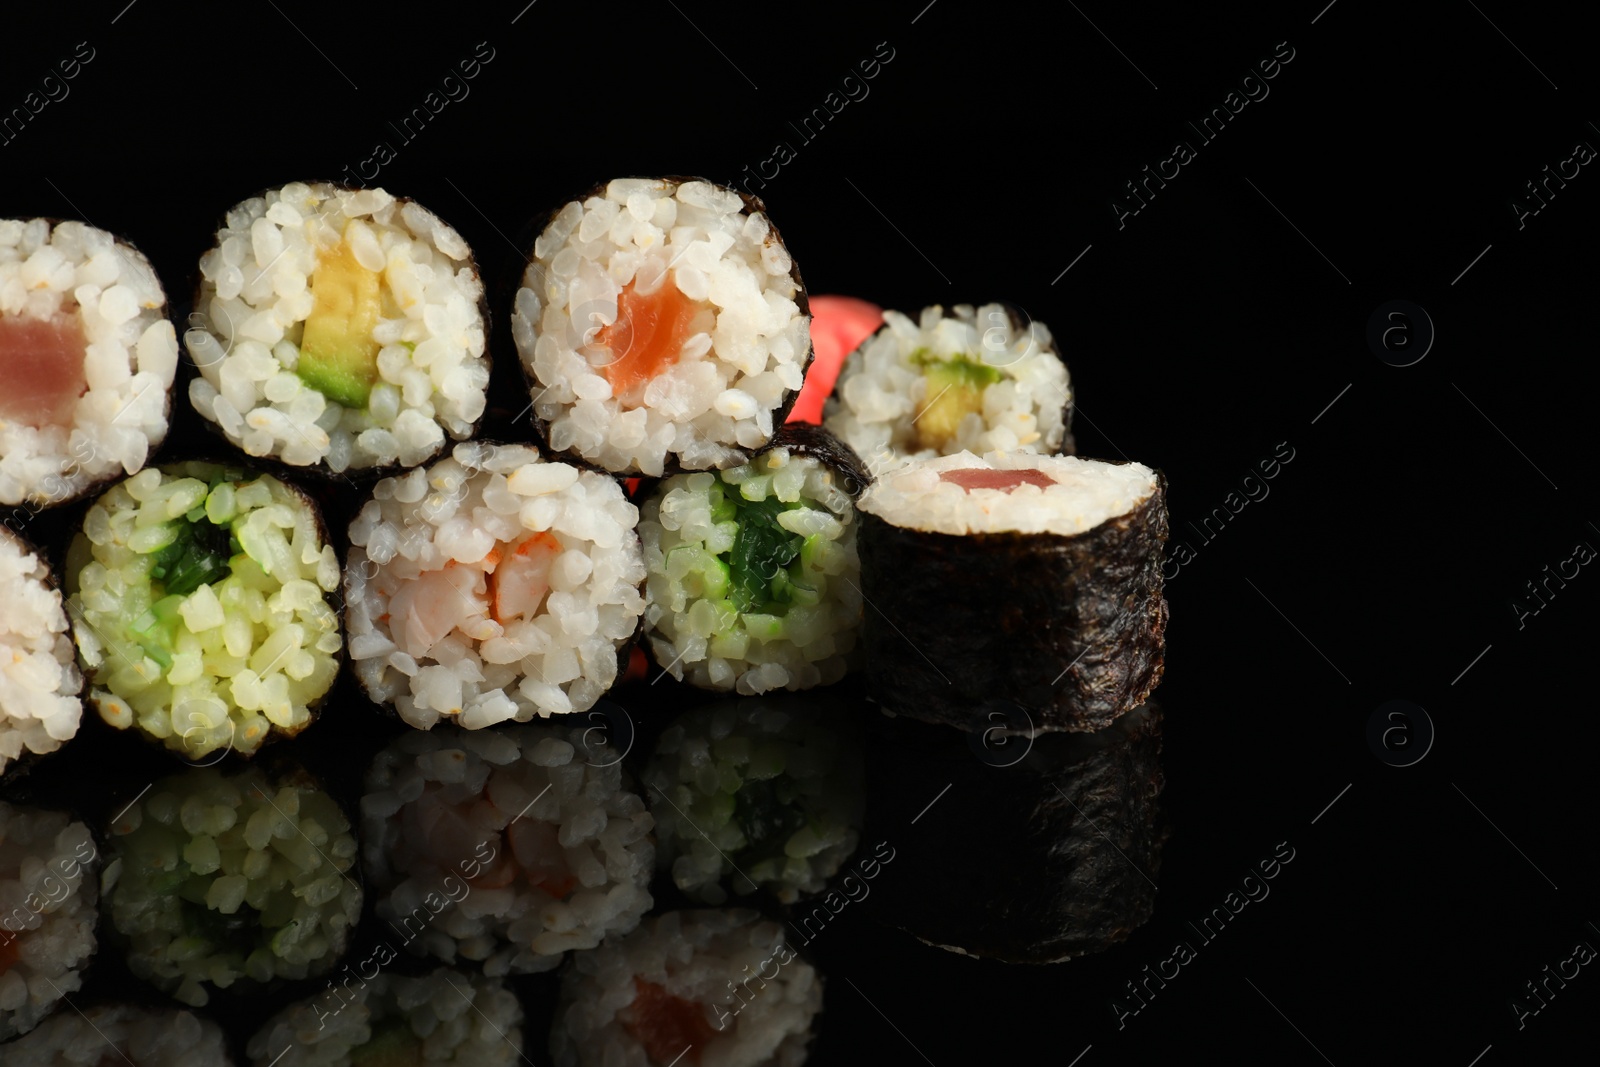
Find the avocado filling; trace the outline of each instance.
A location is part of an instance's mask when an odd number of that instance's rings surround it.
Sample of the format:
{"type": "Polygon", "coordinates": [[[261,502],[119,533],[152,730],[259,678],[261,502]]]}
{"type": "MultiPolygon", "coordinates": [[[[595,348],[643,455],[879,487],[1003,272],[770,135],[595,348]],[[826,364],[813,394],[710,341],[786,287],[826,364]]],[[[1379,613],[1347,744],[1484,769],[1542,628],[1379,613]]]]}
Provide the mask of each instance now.
{"type": "Polygon", "coordinates": [[[305,383],[346,408],[365,409],[378,373],[377,357],[380,347],[372,337],[382,311],[380,274],[359,264],[348,241],[343,239],[332,251],[322,254],[311,280],[314,308],[304,326],[296,372],[305,383]]]}
{"type": "Polygon", "coordinates": [[[981,415],[983,410],[983,390],[1005,378],[999,369],[961,355],[945,360],[933,356],[925,349],[918,349],[911,357],[911,363],[924,368],[926,406],[914,419],[917,448],[942,450],[944,444],[956,435],[962,420],[969,414],[981,415]]]}

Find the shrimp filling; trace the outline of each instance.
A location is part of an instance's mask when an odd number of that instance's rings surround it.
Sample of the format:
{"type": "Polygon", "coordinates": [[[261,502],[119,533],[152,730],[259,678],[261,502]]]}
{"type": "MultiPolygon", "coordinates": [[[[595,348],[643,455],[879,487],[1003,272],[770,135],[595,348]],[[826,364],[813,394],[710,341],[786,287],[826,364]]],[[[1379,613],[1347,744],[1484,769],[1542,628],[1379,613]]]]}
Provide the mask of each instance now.
{"type": "Polygon", "coordinates": [[[550,569],[564,548],[554,533],[538,532],[511,543],[499,543],[478,562],[467,564],[452,560],[442,569],[426,571],[400,585],[391,596],[388,618],[398,644],[414,657],[427,656],[457,628],[477,639],[498,635],[505,625],[519,619],[533,619],[543,610],[549,589],[550,569]],[[489,633],[480,632],[486,619],[491,625],[489,633]]]}

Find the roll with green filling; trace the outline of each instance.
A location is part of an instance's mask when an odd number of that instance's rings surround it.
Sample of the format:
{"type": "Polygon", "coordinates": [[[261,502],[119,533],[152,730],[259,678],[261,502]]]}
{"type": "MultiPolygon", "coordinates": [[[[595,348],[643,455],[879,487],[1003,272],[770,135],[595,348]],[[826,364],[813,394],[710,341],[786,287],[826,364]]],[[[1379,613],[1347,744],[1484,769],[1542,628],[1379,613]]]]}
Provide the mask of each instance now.
{"type": "Polygon", "coordinates": [[[312,709],[334,682],[342,642],[337,615],[326,599],[339,582],[338,560],[325,538],[317,508],[303,493],[271,476],[222,465],[194,462],[143,471],[113,488],[91,507],[68,553],[68,605],[81,662],[91,681],[90,699],[106,722],[120,729],[132,728],[193,759],[230,747],[248,756],[271,734],[293,735],[309,723],[312,709]]]}

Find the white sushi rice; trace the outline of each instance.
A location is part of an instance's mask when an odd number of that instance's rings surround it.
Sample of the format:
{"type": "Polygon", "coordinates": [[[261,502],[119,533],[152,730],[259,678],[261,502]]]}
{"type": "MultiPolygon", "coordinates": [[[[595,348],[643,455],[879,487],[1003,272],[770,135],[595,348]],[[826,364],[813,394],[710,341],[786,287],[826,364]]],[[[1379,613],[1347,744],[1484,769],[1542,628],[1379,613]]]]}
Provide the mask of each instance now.
{"type": "Polygon", "coordinates": [[[318,517],[310,500],[272,476],[207,463],[195,462],[145,470],[113,487],[91,506],[68,555],[68,588],[79,654],[91,680],[90,699],[104,721],[118,729],[133,728],[194,759],[225,747],[252,755],[271,733],[295,734],[310,722],[311,708],[333,686],[342,642],[337,614],[324,597],[338,587],[339,569],[334,548],[324,543],[318,517]],[[151,573],[159,551],[180,536],[179,529],[192,515],[197,523],[210,523],[240,544],[227,575],[199,585],[176,605],[167,639],[140,638],[161,631],[153,612],[172,603],[151,573]]]}
{"type": "Polygon", "coordinates": [[[563,463],[543,461],[532,447],[463,444],[432,467],[381,480],[349,529],[351,549],[345,574],[351,662],[371,698],[393,702],[404,720],[426,730],[444,718],[470,729],[589,709],[617,678],[619,649],[634,636],[643,608],[644,563],[635,527],[639,513],[611,477],[563,463]]]}
{"type": "Polygon", "coordinates": [[[639,528],[649,572],[645,628],[657,662],[672,675],[702,687],[750,695],[783,688],[795,690],[833,683],[845,675],[862,616],[855,508],[834,471],[815,458],[776,448],[747,463],[724,471],[681,474],[665,480],[643,507],[639,528]],[[731,499],[754,502],[774,499],[793,506],[776,519],[785,531],[804,537],[805,546],[792,566],[796,599],[781,611],[740,612],[729,599],[729,556],[734,552],[740,524],[715,512],[718,500],[731,499]]]}
{"type": "Polygon", "coordinates": [[[386,974],[348,978],[315,997],[292,1004],[251,1037],[246,1051],[255,1067],[355,1067],[360,1064],[433,1064],[466,1067],[509,1067],[522,1059],[522,1010],[515,994],[500,982],[443,968],[417,978],[386,974]]]}
{"type": "Polygon", "coordinates": [[[97,851],[87,826],[60,813],[22,809],[0,801],[0,1041],[28,1031],[52,1011],[63,997],[82,988],[82,971],[95,949],[97,851]]]}
{"type": "Polygon", "coordinates": [[[1067,368],[1056,352],[1049,329],[1042,323],[1030,320],[1020,330],[1003,304],[957,305],[947,313],[938,305],[924,309],[916,319],[896,311],[885,311],[885,325],[848,356],[824,411],[824,425],[851,446],[876,473],[911,457],[924,458],[966,451],[980,454],[991,451],[1060,452],[1068,439],[1066,416],[1072,397],[1067,368]],[[942,387],[930,386],[929,370],[956,361],[977,366],[976,375],[993,380],[981,388],[981,408],[963,413],[958,419],[928,419],[944,413],[938,402],[952,400],[942,387]]]}
{"type": "Polygon", "coordinates": [[[0,219],[0,318],[44,320],[74,317],[87,343],[82,365],[88,388],[77,401],[68,424],[37,427],[0,419],[0,504],[48,506],[71,500],[108,476],[136,473],[165,437],[178,352],[175,330],[165,316],[167,299],[155,271],[143,255],[106,232],[79,222],[0,219]]]}
{"type": "Polygon", "coordinates": [[[60,1013],[23,1038],[5,1048],[6,1067],[108,1067],[130,1063],[134,1067],[226,1067],[232,1063],[223,1029],[216,1022],[183,1009],[139,1007],[128,1003],[93,1006],[82,1012],[60,1013]]]}
{"type": "Polygon", "coordinates": [[[324,464],[335,472],[394,464],[413,466],[437,454],[449,437],[467,439],[485,408],[489,370],[481,305],[483,290],[466,243],[455,230],[415,202],[397,199],[382,189],[351,190],[328,184],[293,183],[235,206],[200,265],[202,283],[197,305],[205,324],[187,331],[184,344],[201,375],[189,385],[192,406],[250,456],[274,456],[291,465],[324,464]],[[365,409],[346,408],[323,395],[297,375],[303,329],[316,304],[312,292],[319,256],[346,244],[363,269],[381,273],[382,312],[371,339],[378,344],[377,377],[365,409]]]}
{"type": "Polygon", "coordinates": [[[49,568],[40,555],[8,531],[0,528],[0,636],[0,773],[25,750],[36,753],[51,753],[76,735],[81,716],[82,677],[77,668],[61,592],[50,582],[49,568]]]}
{"type": "Polygon", "coordinates": [[[555,452],[571,451],[609,470],[659,476],[670,458],[688,470],[724,467],[740,461],[741,451],[763,446],[775,431],[774,418],[788,391],[799,389],[810,352],[809,317],[801,313],[792,262],[763,213],[750,211],[737,193],[704,181],[676,182],[630,178],[610,181],[603,194],[565,204],[538,238],[514,308],[513,335],[533,385],[534,406],[555,452]],[[620,295],[630,283],[641,297],[670,284],[700,308],[676,360],[634,395],[615,396],[605,368],[624,357],[596,340],[600,331],[618,320],[620,295]]]}
{"type": "Polygon", "coordinates": [[[453,963],[459,958],[478,961],[489,976],[554,969],[567,950],[592,948],[608,936],[631,930],[653,903],[648,887],[654,864],[653,820],[641,798],[627,787],[619,756],[583,728],[538,724],[475,732],[452,730],[408,734],[379,754],[368,774],[362,804],[364,869],[377,900],[376,913],[410,952],[453,963]]]}
{"type": "Polygon", "coordinates": [[[561,997],[551,1035],[551,1051],[557,1067],[662,1067],[678,1055],[702,1067],[797,1067],[805,1061],[813,1020],[822,1007],[823,983],[813,967],[794,955],[779,924],[743,909],[669,912],[646,921],[630,935],[608,941],[598,949],[577,954],[563,978],[561,997]],[[688,1002],[673,1008],[692,1015],[693,1029],[704,1039],[680,1051],[666,1046],[673,1035],[649,1030],[633,1006],[647,992],[688,1002]]]}
{"type": "Polygon", "coordinates": [[[1155,493],[1158,478],[1152,469],[1138,462],[1112,463],[1069,456],[991,453],[981,457],[964,452],[953,456],[914,461],[880,476],[857,500],[857,507],[896,526],[956,535],[1007,532],[1077,535],[1133,510],[1155,493]],[[1021,483],[1013,489],[965,489],[941,478],[943,472],[960,471],[1038,471],[1056,483],[1049,487],[1021,483]]]}

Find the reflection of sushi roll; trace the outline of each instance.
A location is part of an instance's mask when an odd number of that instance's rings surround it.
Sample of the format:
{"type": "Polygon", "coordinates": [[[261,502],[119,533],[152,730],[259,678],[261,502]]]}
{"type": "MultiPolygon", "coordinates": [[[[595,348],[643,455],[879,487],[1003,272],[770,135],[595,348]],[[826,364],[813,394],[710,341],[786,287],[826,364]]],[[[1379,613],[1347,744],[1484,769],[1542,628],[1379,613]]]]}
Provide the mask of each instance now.
{"type": "Polygon", "coordinates": [[[409,951],[454,963],[458,957],[481,962],[489,976],[554,969],[567,949],[591,948],[606,936],[632,929],[653,902],[647,888],[654,864],[653,821],[641,798],[627,787],[618,753],[595,741],[592,730],[540,724],[474,732],[447,729],[406,735],[378,755],[369,771],[362,803],[365,869],[377,896],[376,913],[409,951]]]}
{"type": "Polygon", "coordinates": [[[8,530],[0,527],[0,639],[0,727],[0,773],[24,751],[48,754],[75,735],[80,722],[82,677],[76,666],[61,593],[51,581],[48,567],[41,555],[8,530]]]}
{"type": "Polygon", "coordinates": [[[522,1054],[522,1011],[515,994],[499,982],[442,968],[416,979],[383,973],[342,983],[312,998],[292,1004],[249,1039],[248,1054],[255,1067],[383,1067],[402,1064],[457,1065],[464,1067],[511,1067],[522,1054]]]}
{"type": "Polygon", "coordinates": [[[796,956],[779,925],[747,909],[668,912],[647,920],[629,936],[610,939],[598,949],[577,954],[565,976],[549,1044],[557,1067],[695,1063],[723,1067],[797,1067],[804,1062],[814,1019],[822,1005],[822,981],[812,966],[796,956]]]}
{"type": "Polygon", "coordinates": [[[885,324],[848,357],[825,408],[824,423],[877,469],[908,457],[928,458],[960,452],[1018,451],[1048,453],[1071,452],[1072,395],[1066,366],[1056,352],[1049,330],[1005,305],[989,304],[975,310],[971,305],[957,305],[948,312],[936,305],[923,310],[917,321],[896,311],[885,312],[885,324]]]}
{"type": "Polygon", "coordinates": [[[17,808],[0,800],[0,1041],[32,1029],[67,995],[82,987],[82,972],[96,948],[95,924],[97,851],[87,826],[59,813],[17,808]]]}
{"type": "Polygon", "coordinates": [[[336,802],[301,773],[275,781],[254,766],[230,777],[213,768],[193,768],[156,782],[117,815],[107,834],[113,855],[104,875],[105,906],[112,930],[126,946],[129,970],[190,1006],[204,1006],[210,998],[209,988],[313,977],[329,969],[343,952],[361,909],[362,892],[350,873],[358,849],[348,821],[336,802]]]}
{"type": "Polygon", "coordinates": [[[457,232],[421,206],[378,189],[353,190],[325,183],[293,183],[242,203],[230,211],[215,247],[202,258],[197,313],[204,322],[187,332],[185,343],[200,374],[190,385],[190,400],[197,411],[250,456],[274,456],[294,466],[321,464],[334,471],[422,463],[439,452],[448,436],[466,439],[484,410],[488,376],[482,287],[469,248],[457,232]]]}
{"type": "Polygon", "coordinates": [[[980,705],[985,715],[966,737],[946,728],[883,716],[872,718],[874,751],[882,754],[869,784],[869,841],[880,834],[923,834],[925,841],[905,840],[892,865],[884,864],[863,907],[884,922],[950,951],[1016,962],[1051,963],[1097,951],[1124,939],[1153,915],[1165,827],[1158,802],[1164,786],[1161,713],[1153,703],[1133,710],[1104,730],[1092,733],[1001,736],[1005,727],[1027,729],[1026,715],[1000,701],[980,705]],[[961,877],[951,877],[948,855],[937,843],[962,841],[961,877]]]}
{"type": "Polygon", "coordinates": [[[857,501],[863,514],[862,563],[865,596],[876,610],[866,615],[863,639],[873,693],[896,713],[966,726],[974,714],[976,700],[1006,696],[1029,707],[1043,730],[1098,730],[1143,701],[1161,679],[1167,606],[1162,594],[1161,555],[1168,534],[1164,477],[1142,465],[1024,454],[979,456],[964,454],[910,464],[881,476],[857,501]]]}
{"type": "Polygon", "coordinates": [[[747,463],[722,471],[679,474],[663,481],[643,506],[639,528],[650,573],[645,621],[651,649],[661,668],[700,687],[751,694],[781,688],[796,690],[834,682],[844,675],[862,612],[854,498],[867,478],[855,454],[825,430],[796,424],[785,428],[772,444],[747,463]]]}
{"type": "Polygon", "coordinates": [[[143,255],[110,234],[80,222],[0,219],[0,371],[6,387],[0,391],[0,504],[45,507],[74,499],[108,478],[137,472],[165,437],[177,356],[176,333],[165,315],[166,298],[157,275],[143,255]]]}
{"type": "Polygon", "coordinates": [[[810,355],[806,298],[798,272],[760,202],[705,180],[619,179],[556,212],[537,240],[514,307],[513,334],[533,387],[534,411],[552,450],[572,453],[611,471],[660,475],[668,466],[696,469],[728,466],[767,442],[797,395],[810,355]]]}
{"type": "Polygon", "coordinates": [[[175,1067],[227,1067],[234,1062],[227,1052],[227,1038],[219,1024],[183,1009],[138,1007],[127,1003],[90,1007],[82,1013],[61,1013],[6,1049],[6,1067],[175,1067]]]}
{"type": "Polygon", "coordinates": [[[513,719],[587,710],[617,680],[619,652],[635,633],[642,613],[644,568],[635,527],[638,513],[612,478],[563,463],[543,461],[531,447],[465,444],[431,467],[380,481],[350,529],[351,548],[346,576],[351,655],[358,676],[374,702],[393,701],[403,719],[424,730],[445,717],[473,729],[513,719]]]}
{"type": "Polygon", "coordinates": [[[78,650],[92,682],[91,699],[105,721],[121,730],[133,726],[171,749],[196,758],[226,746],[247,755],[255,752],[270,733],[293,735],[309,724],[312,706],[327,692],[336,676],[341,642],[337,616],[325,599],[338,586],[338,557],[324,541],[320,515],[309,497],[273,477],[223,465],[195,462],[146,470],[114,487],[91,507],[69,551],[67,582],[78,650]]]}
{"type": "Polygon", "coordinates": [[[660,867],[669,871],[677,887],[704,903],[722,904],[730,890],[743,896],[763,885],[785,904],[820,890],[856,849],[861,824],[863,757],[853,718],[830,715],[803,697],[776,697],[723,703],[690,711],[665,730],[643,775],[657,827],[660,867]]]}

